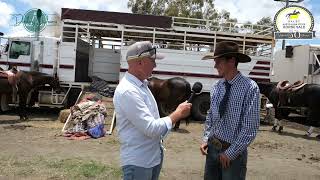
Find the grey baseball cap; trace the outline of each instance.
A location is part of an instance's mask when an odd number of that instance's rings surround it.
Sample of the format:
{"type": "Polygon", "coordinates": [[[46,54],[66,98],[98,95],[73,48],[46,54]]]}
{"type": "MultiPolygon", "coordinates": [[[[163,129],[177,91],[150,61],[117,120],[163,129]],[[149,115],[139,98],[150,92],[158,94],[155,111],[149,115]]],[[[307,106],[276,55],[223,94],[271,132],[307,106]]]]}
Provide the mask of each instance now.
{"type": "Polygon", "coordinates": [[[142,41],[134,43],[130,46],[129,47],[127,51],[126,58],[127,61],[134,60],[139,60],[144,58],[145,57],[149,57],[155,59],[163,59],[164,57],[164,55],[156,52],[156,48],[152,46],[151,42],[149,41],[142,41]]]}

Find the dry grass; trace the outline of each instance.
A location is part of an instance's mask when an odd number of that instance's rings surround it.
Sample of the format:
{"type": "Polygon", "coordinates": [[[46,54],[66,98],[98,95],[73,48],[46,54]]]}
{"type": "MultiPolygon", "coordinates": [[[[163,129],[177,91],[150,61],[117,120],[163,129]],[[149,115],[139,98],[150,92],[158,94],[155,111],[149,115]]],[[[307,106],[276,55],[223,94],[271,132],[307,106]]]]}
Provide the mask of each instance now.
{"type": "Polygon", "coordinates": [[[70,113],[70,109],[64,109],[60,111],[58,119],[61,123],[65,123],[70,113]]]}
{"type": "Polygon", "coordinates": [[[122,174],[121,170],[119,167],[112,165],[113,166],[103,164],[99,162],[93,160],[77,158],[69,159],[49,159],[41,156],[28,159],[20,159],[17,157],[12,156],[10,157],[0,157],[0,178],[4,177],[9,179],[13,179],[21,177],[27,178],[30,177],[38,177],[41,179],[116,179],[120,179],[122,174]]]}

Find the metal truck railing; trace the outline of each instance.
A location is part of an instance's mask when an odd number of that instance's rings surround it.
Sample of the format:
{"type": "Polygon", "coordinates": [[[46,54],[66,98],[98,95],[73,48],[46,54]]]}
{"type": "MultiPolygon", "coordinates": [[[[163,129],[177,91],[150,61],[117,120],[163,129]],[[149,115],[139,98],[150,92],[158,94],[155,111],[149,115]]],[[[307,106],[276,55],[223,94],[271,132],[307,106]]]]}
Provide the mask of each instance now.
{"type": "Polygon", "coordinates": [[[222,21],[218,21],[202,19],[191,18],[177,17],[172,17],[173,21],[172,26],[175,27],[180,27],[196,29],[200,30],[215,31],[220,31],[232,33],[248,34],[259,35],[268,36],[272,36],[273,26],[263,25],[259,25],[244,23],[232,22],[222,21]]]}
{"type": "Polygon", "coordinates": [[[215,44],[218,42],[227,40],[234,41],[239,45],[243,53],[253,56],[260,56],[272,58],[274,41],[271,35],[272,27],[238,23],[226,22],[218,24],[211,20],[206,20],[189,18],[173,17],[173,21],[172,28],[167,29],[152,27],[144,27],[120,24],[81,21],[65,19],[62,23],[62,40],[68,42],[77,42],[77,38],[80,38],[85,41],[90,43],[93,47],[118,49],[119,47],[128,45],[136,41],[150,41],[159,48],[180,50],[187,51],[203,51],[208,52],[215,48],[215,44]]]}

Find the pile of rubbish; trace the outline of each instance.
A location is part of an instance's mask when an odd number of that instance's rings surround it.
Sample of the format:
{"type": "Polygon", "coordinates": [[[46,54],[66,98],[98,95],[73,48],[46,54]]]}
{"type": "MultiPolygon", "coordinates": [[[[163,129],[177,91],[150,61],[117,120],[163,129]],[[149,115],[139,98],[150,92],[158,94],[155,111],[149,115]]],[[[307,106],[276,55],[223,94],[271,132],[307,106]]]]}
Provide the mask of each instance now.
{"type": "Polygon", "coordinates": [[[100,98],[96,96],[89,96],[70,108],[71,112],[69,119],[66,123],[67,126],[64,130],[64,136],[70,139],[79,139],[98,138],[103,137],[106,133],[104,129],[105,119],[107,115],[106,107],[102,102],[100,98]]]}
{"type": "Polygon", "coordinates": [[[92,92],[97,92],[103,96],[108,97],[113,97],[115,89],[115,87],[110,87],[108,84],[108,82],[96,76],[93,76],[92,78],[92,82],[89,88],[89,91],[92,92]]]}

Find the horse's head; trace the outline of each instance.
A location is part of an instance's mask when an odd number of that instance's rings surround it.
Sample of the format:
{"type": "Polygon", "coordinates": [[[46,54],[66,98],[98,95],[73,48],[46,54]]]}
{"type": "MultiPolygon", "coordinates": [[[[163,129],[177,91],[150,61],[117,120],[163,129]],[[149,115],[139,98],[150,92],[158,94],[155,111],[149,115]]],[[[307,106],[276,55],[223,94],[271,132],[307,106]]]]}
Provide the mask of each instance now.
{"type": "Polygon", "coordinates": [[[57,76],[58,75],[54,75],[54,76],[40,72],[35,71],[31,71],[29,72],[23,71],[24,74],[31,77],[31,84],[33,88],[38,87],[44,86],[45,84],[49,84],[51,88],[55,90],[56,91],[60,92],[63,89],[61,89],[59,80],[57,76]]]}
{"type": "Polygon", "coordinates": [[[277,104],[278,100],[278,91],[276,89],[277,83],[269,82],[257,82],[257,83],[259,87],[260,93],[266,96],[273,104],[277,104]]]}

